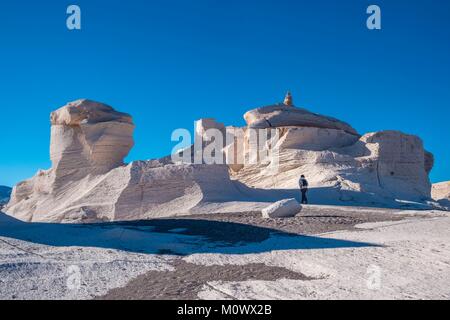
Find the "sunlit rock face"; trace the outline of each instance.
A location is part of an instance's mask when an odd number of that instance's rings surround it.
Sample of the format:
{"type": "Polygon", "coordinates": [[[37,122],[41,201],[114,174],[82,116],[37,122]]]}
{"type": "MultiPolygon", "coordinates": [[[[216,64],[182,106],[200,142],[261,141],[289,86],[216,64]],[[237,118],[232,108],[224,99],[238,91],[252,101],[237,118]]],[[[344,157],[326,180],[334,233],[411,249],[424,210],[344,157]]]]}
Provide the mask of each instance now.
{"type": "Polygon", "coordinates": [[[245,166],[240,170],[233,173],[233,177],[249,186],[257,188],[284,189],[297,188],[300,175],[306,175],[313,189],[312,192],[321,192],[317,201],[334,202],[336,197],[342,201],[357,202],[362,198],[361,203],[365,201],[377,203],[382,205],[383,201],[396,198],[421,202],[430,198],[430,191],[431,187],[425,165],[425,152],[421,141],[418,137],[394,131],[384,131],[365,135],[356,140],[346,139],[346,135],[336,134],[330,136],[336,138],[335,143],[336,147],[328,147],[331,141],[325,140],[318,143],[286,144],[286,140],[282,135],[279,144],[280,148],[278,161],[279,167],[277,173],[267,169],[268,165],[257,164],[245,166]]]}
{"type": "Polygon", "coordinates": [[[447,182],[444,182],[433,184],[432,189],[432,195],[433,199],[438,200],[445,200],[450,201],[450,181],[445,181],[447,182]]]}
{"type": "Polygon", "coordinates": [[[133,146],[133,136],[134,126],[131,116],[116,111],[111,107],[104,104],[88,100],[79,100],[68,104],[51,113],[50,119],[51,125],[50,157],[52,162],[52,168],[48,170],[41,170],[34,178],[20,183],[15,187],[7,210],[26,220],[56,220],[60,219],[57,212],[63,212],[72,199],[89,194],[90,182],[98,180],[103,175],[124,165],[124,160],[133,146]]]}
{"type": "Polygon", "coordinates": [[[123,161],[130,151],[134,144],[133,137],[134,125],[131,117],[127,114],[118,112],[106,105],[88,100],[80,100],[69,104],[51,113],[51,133],[50,156],[53,168],[57,175],[65,175],[71,171],[83,169],[87,172],[105,173],[116,167],[123,165],[123,161]]]}

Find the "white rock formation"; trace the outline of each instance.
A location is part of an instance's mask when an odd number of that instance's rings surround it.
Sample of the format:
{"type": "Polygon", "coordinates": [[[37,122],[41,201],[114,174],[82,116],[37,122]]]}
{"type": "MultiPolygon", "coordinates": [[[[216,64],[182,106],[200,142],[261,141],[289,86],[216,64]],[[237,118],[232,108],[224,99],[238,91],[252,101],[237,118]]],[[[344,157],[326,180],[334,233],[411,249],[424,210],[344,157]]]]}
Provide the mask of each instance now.
{"type": "Polygon", "coordinates": [[[450,181],[446,181],[446,182],[437,183],[432,185],[432,198],[437,201],[442,205],[446,207],[450,208],[450,181]]]}
{"type": "Polygon", "coordinates": [[[262,214],[263,218],[287,218],[296,216],[300,212],[302,208],[296,199],[286,199],[277,202],[262,210],[262,214]]]}
{"type": "MultiPolygon", "coordinates": [[[[345,146],[345,140],[337,139],[336,144],[340,148],[326,148],[329,142],[325,139],[314,144],[312,149],[306,143],[298,148],[286,148],[284,136],[280,139],[279,167],[275,173],[267,164],[248,165],[236,172],[232,172],[232,177],[250,187],[266,189],[291,189],[298,188],[298,180],[301,174],[306,175],[311,187],[310,193],[313,203],[330,204],[337,204],[342,203],[381,206],[402,206],[409,202],[423,203],[430,199],[430,191],[431,187],[425,167],[425,154],[421,140],[417,137],[394,131],[386,131],[364,135],[354,143],[348,140],[349,145],[345,146]]],[[[332,136],[336,134],[334,129],[319,129],[325,130],[332,136]]],[[[305,128],[301,130],[318,130],[314,128],[305,128]]]]}
{"type": "MultiPolygon", "coordinates": [[[[170,157],[148,161],[137,161],[127,165],[122,162],[133,145],[133,122],[129,115],[118,112],[106,105],[87,100],[79,100],[63,107],[51,114],[51,151],[52,169],[38,172],[35,177],[16,185],[5,212],[26,221],[87,222],[142,219],[201,213],[214,213],[232,211],[260,211],[269,203],[298,196],[298,179],[301,174],[305,174],[310,184],[309,197],[312,203],[400,207],[408,205],[427,206],[431,200],[431,185],[427,176],[434,163],[433,155],[425,151],[421,139],[395,131],[386,131],[360,136],[350,125],[336,119],[318,115],[291,105],[276,105],[250,111],[245,116],[249,126],[242,128],[226,127],[212,119],[204,119],[197,124],[196,132],[208,139],[207,130],[212,128],[225,135],[230,144],[219,150],[224,158],[252,159],[252,132],[269,128],[281,137],[278,141],[271,139],[262,148],[279,150],[276,167],[271,158],[262,160],[258,155],[254,164],[232,162],[227,165],[189,164],[173,163],[170,157]]],[[[204,140],[201,147],[208,147],[204,140]]],[[[192,148],[188,149],[193,157],[192,148]]]]}
{"type": "Polygon", "coordinates": [[[242,197],[229,178],[227,166],[191,165],[164,165],[151,161],[141,161],[118,167],[105,174],[89,175],[72,182],[54,187],[52,192],[45,192],[41,187],[53,184],[51,170],[17,186],[6,212],[24,221],[90,222],[101,221],[134,220],[155,217],[163,217],[189,214],[195,208],[205,202],[220,202],[237,201],[242,197]]]}
{"type": "Polygon", "coordinates": [[[84,173],[105,173],[123,164],[123,160],[128,154],[134,144],[133,139],[134,126],[131,116],[117,112],[109,106],[88,100],[78,100],[63,107],[51,114],[51,138],[50,155],[55,173],[58,178],[74,172],[78,174],[80,170],[84,173]]]}
{"type": "Polygon", "coordinates": [[[432,189],[432,195],[433,199],[437,200],[446,199],[450,199],[450,181],[445,181],[447,182],[444,182],[433,184],[432,189]]]}
{"type": "MultiPolygon", "coordinates": [[[[130,116],[117,112],[105,105],[86,100],[79,100],[64,107],[51,114],[51,149],[52,169],[41,171],[33,178],[18,184],[14,189],[11,200],[6,209],[7,213],[25,221],[87,222],[121,220],[129,220],[186,214],[203,203],[237,201],[246,197],[238,187],[230,180],[227,165],[174,165],[167,159],[148,161],[138,161],[124,166],[123,160],[133,145],[132,134],[134,127],[130,116]]],[[[219,212],[223,208],[216,208],[219,212]]]]}

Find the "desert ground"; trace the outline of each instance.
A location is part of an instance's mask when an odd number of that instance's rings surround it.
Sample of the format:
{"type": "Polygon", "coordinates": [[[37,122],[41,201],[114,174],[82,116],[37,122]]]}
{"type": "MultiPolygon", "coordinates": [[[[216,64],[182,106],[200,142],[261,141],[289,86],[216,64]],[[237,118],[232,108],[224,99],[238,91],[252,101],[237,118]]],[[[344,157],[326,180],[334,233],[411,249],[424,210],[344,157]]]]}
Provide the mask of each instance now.
{"type": "Polygon", "coordinates": [[[450,299],[450,216],[448,212],[431,210],[421,211],[334,206],[305,206],[295,218],[281,219],[262,219],[260,213],[227,213],[119,223],[80,224],[25,223],[4,214],[0,214],[0,299],[256,299],[450,299]]]}

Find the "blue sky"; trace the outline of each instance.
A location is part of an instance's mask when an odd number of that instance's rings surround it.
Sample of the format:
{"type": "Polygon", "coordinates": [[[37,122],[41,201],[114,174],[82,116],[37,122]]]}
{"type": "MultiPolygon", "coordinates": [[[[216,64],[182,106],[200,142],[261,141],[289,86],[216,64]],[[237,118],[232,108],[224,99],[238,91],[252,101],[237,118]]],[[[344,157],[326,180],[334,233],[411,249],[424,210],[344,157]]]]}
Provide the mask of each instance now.
{"type": "Polygon", "coordinates": [[[431,176],[433,181],[450,180],[450,110],[450,2],[445,0],[423,1],[391,0],[387,1],[273,0],[112,0],[64,1],[46,0],[34,1],[8,0],[0,4],[0,88],[1,128],[0,185],[11,185],[34,174],[38,168],[49,168],[49,113],[67,102],[83,97],[107,103],[119,110],[132,114],[137,126],[135,135],[136,145],[127,160],[156,158],[168,154],[176,143],[170,141],[172,131],[177,128],[192,128],[195,119],[213,117],[227,124],[244,125],[242,116],[248,109],[281,101],[287,89],[292,91],[297,105],[347,121],[361,133],[389,129],[420,135],[427,149],[434,153],[437,162],[431,176]],[[69,31],[66,27],[66,8],[71,4],[80,5],[82,12],[82,31],[69,31]],[[382,12],[382,31],[369,31],[366,27],[366,8],[371,4],[380,5],[382,12]]]}

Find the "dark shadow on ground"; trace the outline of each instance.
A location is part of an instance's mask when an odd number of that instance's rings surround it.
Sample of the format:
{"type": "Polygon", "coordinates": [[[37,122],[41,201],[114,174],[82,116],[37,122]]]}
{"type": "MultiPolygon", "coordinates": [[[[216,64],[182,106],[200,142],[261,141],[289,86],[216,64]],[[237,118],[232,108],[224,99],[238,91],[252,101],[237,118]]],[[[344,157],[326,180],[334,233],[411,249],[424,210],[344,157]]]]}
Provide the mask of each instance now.
{"type": "Polygon", "coordinates": [[[378,246],[374,244],[294,234],[268,228],[237,223],[194,219],[158,219],[142,221],[95,224],[66,224],[44,223],[24,223],[0,212],[0,237],[21,240],[37,244],[59,247],[66,247],[70,246],[115,249],[138,253],[157,254],[186,255],[198,253],[216,253],[243,254],[267,252],[275,250],[297,250],[320,249],[347,248],[378,246]]]}
{"type": "MultiPolygon", "coordinates": [[[[307,193],[309,204],[318,205],[328,205],[339,206],[360,207],[394,209],[411,210],[428,210],[434,208],[425,202],[432,199],[408,199],[406,194],[403,201],[395,200],[396,195],[387,193],[384,196],[373,193],[358,192],[351,190],[346,190],[336,187],[311,187],[307,193]]],[[[249,201],[274,202],[289,198],[296,198],[300,203],[301,197],[299,189],[267,189],[251,188],[240,182],[234,180],[234,184],[241,194],[245,195],[245,199],[239,199],[239,201],[249,201]]]]}

